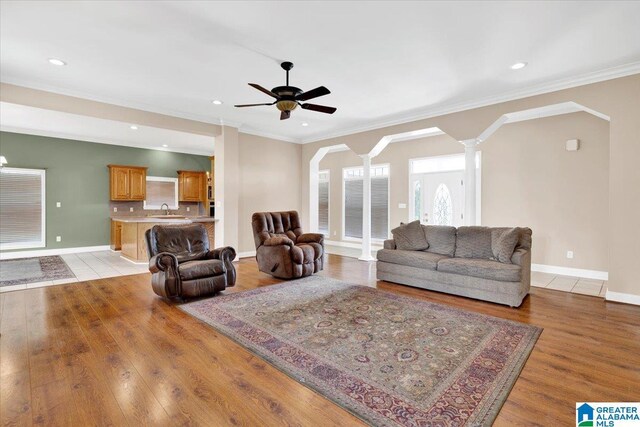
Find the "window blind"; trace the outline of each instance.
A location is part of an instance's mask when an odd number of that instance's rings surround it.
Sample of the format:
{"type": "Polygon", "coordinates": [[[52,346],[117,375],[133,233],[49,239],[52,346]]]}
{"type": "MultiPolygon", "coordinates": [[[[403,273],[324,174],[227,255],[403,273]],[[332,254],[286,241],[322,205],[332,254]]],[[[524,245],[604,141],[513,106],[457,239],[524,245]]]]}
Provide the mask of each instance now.
{"type": "Polygon", "coordinates": [[[12,168],[5,167],[0,170],[0,249],[12,249],[38,247],[45,247],[44,215],[45,211],[44,200],[45,170],[39,170],[12,168]]]}
{"type": "Polygon", "coordinates": [[[327,181],[325,182],[319,182],[319,189],[318,193],[319,199],[319,208],[318,206],[319,217],[318,224],[319,232],[329,236],[329,182],[327,181]]]}
{"type": "MultiPolygon", "coordinates": [[[[344,204],[345,208],[344,213],[345,237],[362,238],[362,215],[363,193],[363,179],[346,179],[345,184],[344,204]]],[[[372,177],[371,182],[371,221],[372,237],[378,239],[386,239],[388,236],[388,177],[372,177]]]]}

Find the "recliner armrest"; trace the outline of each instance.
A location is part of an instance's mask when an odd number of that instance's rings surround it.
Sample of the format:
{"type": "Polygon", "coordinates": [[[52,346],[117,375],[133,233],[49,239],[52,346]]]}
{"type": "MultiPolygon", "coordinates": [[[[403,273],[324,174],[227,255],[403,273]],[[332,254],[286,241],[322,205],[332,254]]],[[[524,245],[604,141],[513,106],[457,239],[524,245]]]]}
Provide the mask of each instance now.
{"type": "Polygon", "coordinates": [[[149,261],[149,269],[151,273],[156,273],[160,271],[166,271],[169,267],[173,267],[177,269],[178,263],[177,257],[173,254],[166,252],[162,252],[152,257],[149,261]]]}
{"type": "Polygon", "coordinates": [[[324,235],[319,233],[304,233],[297,237],[297,239],[296,243],[318,243],[322,245],[324,244],[324,235]]]}
{"type": "Polygon", "coordinates": [[[290,239],[286,237],[271,237],[267,239],[263,242],[264,247],[265,246],[279,246],[281,245],[294,246],[294,242],[290,239]]]}
{"type": "Polygon", "coordinates": [[[225,263],[233,261],[236,257],[236,250],[232,247],[229,246],[225,247],[217,248],[209,252],[208,258],[213,259],[218,259],[224,261],[225,263]]]}

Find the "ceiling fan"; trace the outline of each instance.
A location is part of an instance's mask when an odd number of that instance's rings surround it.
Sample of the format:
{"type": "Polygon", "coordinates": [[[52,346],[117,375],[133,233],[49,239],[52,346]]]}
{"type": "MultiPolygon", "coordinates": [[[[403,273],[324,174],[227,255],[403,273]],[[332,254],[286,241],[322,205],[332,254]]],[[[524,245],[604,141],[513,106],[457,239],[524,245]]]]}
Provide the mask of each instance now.
{"type": "Polygon", "coordinates": [[[275,102],[269,103],[235,105],[235,107],[242,107],[265,106],[276,105],[277,109],[281,111],[280,119],[284,120],[289,118],[292,111],[299,106],[304,109],[330,114],[333,114],[337,109],[333,107],[307,103],[300,103],[305,101],[329,94],[331,93],[326,87],[321,86],[306,92],[296,87],[289,86],[289,72],[293,67],[294,64],[290,62],[282,62],[281,66],[286,72],[286,85],[275,87],[271,91],[255,83],[249,83],[249,85],[274,98],[275,102]]]}

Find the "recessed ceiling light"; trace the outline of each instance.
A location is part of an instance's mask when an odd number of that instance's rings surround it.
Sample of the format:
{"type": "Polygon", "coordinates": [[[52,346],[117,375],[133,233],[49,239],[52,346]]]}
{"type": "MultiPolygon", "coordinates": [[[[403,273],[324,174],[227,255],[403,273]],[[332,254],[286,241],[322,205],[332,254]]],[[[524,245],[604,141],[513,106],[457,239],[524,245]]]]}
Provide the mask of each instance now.
{"type": "Polygon", "coordinates": [[[66,64],[66,62],[62,60],[55,58],[49,58],[48,60],[52,65],[61,66],[65,66],[66,64]]]}
{"type": "Polygon", "coordinates": [[[307,122],[303,122],[301,125],[304,127],[307,127],[309,124],[307,122]]]}
{"type": "Polygon", "coordinates": [[[529,64],[526,62],[518,62],[514,64],[511,67],[512,70],[518,70],[523,68],[527,66],[529,64]]]}
{"type": "Polygon", "coordinates": [[[138,126],[134,125],[131,125],[130,128],[132,130],[138,130],[138,126]]]}
{"type": "Polygon", "coordinates": [[[214,100],[211,102],[215,105],[222,105],[223,103],[222,101],[218,100],[214,100]]]}
{"type": "Polygon", "coordinates": [[[162,148],[163,147],[167,148],[169,146],[166,144],[162,144],[162,148]]]}

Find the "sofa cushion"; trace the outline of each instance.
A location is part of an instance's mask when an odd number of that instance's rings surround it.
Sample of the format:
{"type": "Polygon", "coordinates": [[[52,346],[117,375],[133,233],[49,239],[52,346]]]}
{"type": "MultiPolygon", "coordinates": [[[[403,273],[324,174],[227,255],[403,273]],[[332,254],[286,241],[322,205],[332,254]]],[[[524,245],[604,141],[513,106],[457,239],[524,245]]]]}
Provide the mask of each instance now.
{"type": "Polygon", "coordinates": [[[438,261],[449,257],[446,256],[423,251],[419,251],[380,249],[377,253],[377,259],[380,261],[396,264],[410,266],[418,268],[436,270],[438,261]]]}
{"type": "Polygon", "coordinates": [[[456,228],[449,226],[422,225],[429,246],[427,251],[432,253],[450,256],[454,256],[456,245],[456,228]]]}
{"type": "Polygon", "coordinates": [[[455,257],[460,258],[466,258],[489,259],[493,258],[492,245],[492,233],[491,228],[479,226],[464,226],[457,229],[456,242],[455,257]]]}
{"type": "Polygon", "coordinates": [[[520,229],[516,228],[504,229],[497,229],[492,229],[492,244],[491,242],[493,256],[496,260],[502,263],[512,263],[511,258],[513,254],[520,237],[520,229]]]}
{"type": "Polygon", "coordinates": [[[179,273],[182,280],[190,280],[209,277],[224,274],[225,272],[222,260],[209,259],[205,260],[190,261],[179,264],[179,273]]]}
{"type": "Polygon", "coordinates": [[[438,261],[437,267],[437,271],[457,274],[487,279],[499,281],[514,282],[519,282],[521,277],[521,267],[514,264],[506,264],[491,260],[481,259],[459,258],[446,258],[438,261]]]}
{"type": "Polygon", "coordinates": [[[403,224],[391,230],[397,249],[404,250],[408,250],[421,251],[427,249],[429,246],[424,232],[420,224],[420,221],[416,220],[407,224],[403,224]]]}

